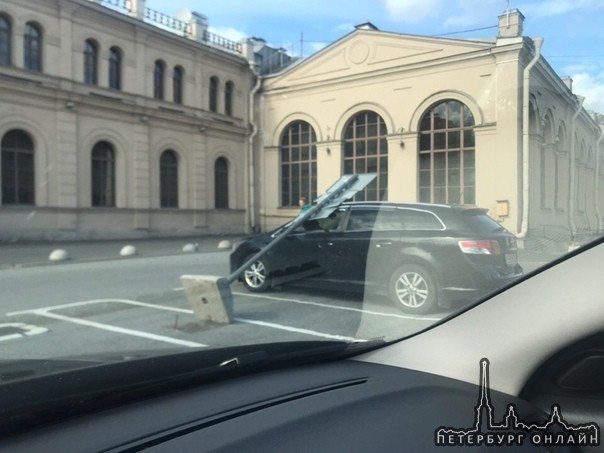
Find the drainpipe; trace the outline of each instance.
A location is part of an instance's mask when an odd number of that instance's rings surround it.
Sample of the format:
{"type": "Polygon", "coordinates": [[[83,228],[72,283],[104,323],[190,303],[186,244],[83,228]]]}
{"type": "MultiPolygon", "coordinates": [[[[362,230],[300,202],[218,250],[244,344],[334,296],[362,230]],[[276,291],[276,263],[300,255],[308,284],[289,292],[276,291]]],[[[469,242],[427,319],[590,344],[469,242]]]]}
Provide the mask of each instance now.
{"type": "Polygon", "coordinates": [[[530,141],[529,130],[529,110],[530,88],[530,71],[540,58],[541,47],[543,42],[543,38],[535,38],[533,41],[535,50],[535,54],[530,62],[525,68],[523,74],[524,78],[523,87],[523,116],[522,131],[523,135],[522,148],[522,219],[520,232],[517,234],[517,238],[522,239],[526,237],[528,230],[529,204],[529,145],[530,141]]]}
{"type": "Polygon", "coordinates": [[[248,170],[249,184],[249,226],[250,232],[255,232],[256,226],[256,221],[255,190],[255,173],[254,150],[254,140],[258,132],[258,128],[255,121],[255,96],[259,90],[261,85],[261,78],[252,62],[249,62],[249,66],[256,79],[255,84],[249,95],[249,119],[252,130],[248,139],[248,150],[249,166],[248,170]]]}
{"type": "Polygon", "coordinates": [[[600,208],[600,198],[599,194],[600,186],[599,184],[600,180],[599,172],[600,174],[600,145],[604,137],[604,127],[600,125],[600,135],[597,141],[596,146],[595,154],[596,158],[595,179],[595,194],[596,214],[598,226],[598,232],[601,232],[603,228],[602,216],[600,208]]]}
{"type": "Polygon", "coordinates": [[[576,159],[576,143],[575,138],[576,120],[582,109],[583,103],[585,98],[582,96],[576,96],[578,103],[577,109],[571,120],[570,149],[569,178],[570,176],[569,197],[569,208],[568,219],[571,236],[571,240],[574,241],[576,233],[575,214],[575,201],[576,189],[575,185],[576,159]]]}

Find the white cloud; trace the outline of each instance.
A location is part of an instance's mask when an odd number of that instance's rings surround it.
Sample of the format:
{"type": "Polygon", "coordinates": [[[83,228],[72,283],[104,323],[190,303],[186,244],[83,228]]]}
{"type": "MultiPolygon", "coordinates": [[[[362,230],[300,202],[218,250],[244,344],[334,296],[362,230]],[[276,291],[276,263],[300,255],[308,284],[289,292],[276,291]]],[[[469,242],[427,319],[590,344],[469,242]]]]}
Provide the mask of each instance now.
{"type": "Polygon", "coordinates": [[[314,42],[309,44],[312,50],[311,54],[312,53],[316,52],[324,48],[329,44],[326,43],[314,42]]]}
{"type": "Polygon", "coordinates": [[[600,113],[604,113],[604,76],[595,77],[586,73],[579,73],[572,76],[573,82],[573,91],[574,93],[585,97],[584,106],[587,110],[592,110],[600,113]]]}
{"type": "Polygon", "coordinates": [[[449,1],[441,0],[385,0],[385,7],[393,20],[402,22],[413,23],[417,23],[429,18],[437,17],[445,5],[449,1]]]}
{"type": "Polygon", "coordinates": [[[599,70],[599,66],[595,64],[577,63],[579,64],[573,64],[563,67],[560,73],[563,75],[587,73],[594,74],[599,70]]]}
{"type": "Polygon", "coordinates": [[[464,27],[496,25],[498,16],[506,10],[506,0],[384,0],[386,9],[393,19],[403,22],[419,22],[440,17],[442,18],[442,23],[447,27],[464,27]],[[444,13],[449,14],[443,18],[444,13]]]}
{"type": "Polygon", "coordinates": [[[528,16],[532,16],[551,17],[561,15],[579,10],[589,10],[598,9],[604,7],[602,0],[546,0],[538,2],[522,3],[519,8],[528,16]]]}
{"type": "Polygon", "coordinates": [[[214,27],[210,26],[208,29],[210,32],[232,41],[239,42],[249,37],[249,34],[231,27],[214,27]]]}
{"type": "Polygon", "coordinates": [[[504,12],[506,5],[505,0],[458,0],[458,11],[446,19],[445,25],[451,27],[489,26],[497,24],[497,17],[504,12]]]}
{"type": "Polygon", "coordinates": [[[355,28],[355,25],[351,23],[344,23],[337,25],[334,29],[334,31],[340,33],[348,33],[352,32],[355,28]]]}

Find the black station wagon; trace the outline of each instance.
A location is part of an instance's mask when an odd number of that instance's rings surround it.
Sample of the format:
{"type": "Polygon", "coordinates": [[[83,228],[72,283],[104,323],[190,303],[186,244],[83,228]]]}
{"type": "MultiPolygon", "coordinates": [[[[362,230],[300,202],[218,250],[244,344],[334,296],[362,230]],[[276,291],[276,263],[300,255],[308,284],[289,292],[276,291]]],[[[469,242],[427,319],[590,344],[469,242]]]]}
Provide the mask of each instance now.
{"type": "MultiPolygon", "coordinates": [[[[395,305],[409,313],[424,314],[434,310],[439,305],[445,308],[464,301],[473,301],[522,275],[522,268],[518,265],[516,238],[488,215],[485,209],[463,206],[364,202],[342,204],[328,218],[306,221],[254,263],[243,274],[241,280],[249,291],[261,291],[295,281],[320,288],[356,291],[373,291],[388,295],[395,305]]],[[[270,233],[250,238],[236,246],[230,257],[231,271],[237,269],[285,229],[286,225],[270,233]]]]}

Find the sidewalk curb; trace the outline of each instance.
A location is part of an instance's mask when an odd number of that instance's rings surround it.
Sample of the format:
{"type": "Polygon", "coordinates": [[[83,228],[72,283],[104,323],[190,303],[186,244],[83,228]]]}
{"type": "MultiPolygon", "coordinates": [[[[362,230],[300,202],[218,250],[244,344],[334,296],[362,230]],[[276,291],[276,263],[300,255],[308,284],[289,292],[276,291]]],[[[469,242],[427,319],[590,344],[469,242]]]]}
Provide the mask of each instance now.
{"type": "Polygon", "coordinates": [[[189,255],[213,253],[222,253],[229,252],[233,249],[217,249],[215,250],[202,250],[195,252],[178,252],[170,253],[144,254],[138,253],[135,255],[125,256],[115,255],[117,256],[95,257],[75,258],[70,258],[60,261],[45,261],[29,262],[13,264],[6,264],[0,265],[0,270],[7,269],[17,269],[47,266],[58,266],[66,264],[87,263],[95,262],[120,261],[142,258],[154,258],[170,256],[189,255]]]}

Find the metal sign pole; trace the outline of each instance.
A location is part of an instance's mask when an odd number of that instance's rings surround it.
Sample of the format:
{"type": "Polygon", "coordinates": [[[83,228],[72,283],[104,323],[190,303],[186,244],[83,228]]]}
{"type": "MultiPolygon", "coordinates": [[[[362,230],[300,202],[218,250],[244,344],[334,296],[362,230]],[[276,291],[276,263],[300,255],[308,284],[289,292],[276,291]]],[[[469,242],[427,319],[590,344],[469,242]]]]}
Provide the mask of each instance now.
{"type": "MultiPolygon", "coordinates": [[[[233,282],[239,278],[249,266],[263,256],[273,248],[306,220],[312,217],[326,207],[330,207],[329,204],[336,199],[347,195],[347,192],[353,189],[355,194],[360,188],[354,187],[356,183],[361,182],[363,188],[376,177],[372,174],[362,176],[369,176],[370,178],[365,178],[361,181],[359,175],[346,175],[341,178],[326,191],[326,193],[319,197],[316,203],[308,210],[299,215],[265,247],[243,264],[226,278],[229,284],[233,282]]],[[[340,200],[334,208],[335,209],[344,200],[340,200]]],[[[327,217],[325,215],[320,217],[327,217]]]]}
{"type": "Polygon", "coordinates": [[[285,228],[277,234],[271,242],[244,263],[226,278],[213,276],[193,275],[182,275],[181,279],[188,299],[196,316],[203,321],[223,323],[231,323],[233,319],[233,301],[230,284],[238,279],[254,262],[262,257],[273,248],[306,220],[312,217],[316,219],[325,218],[332,212],[344,201],[366,186],[375,179],[376,174],[364,174],[360,175],[344,175],[326,191],[309,210],[301,213],[285,228]]]}

